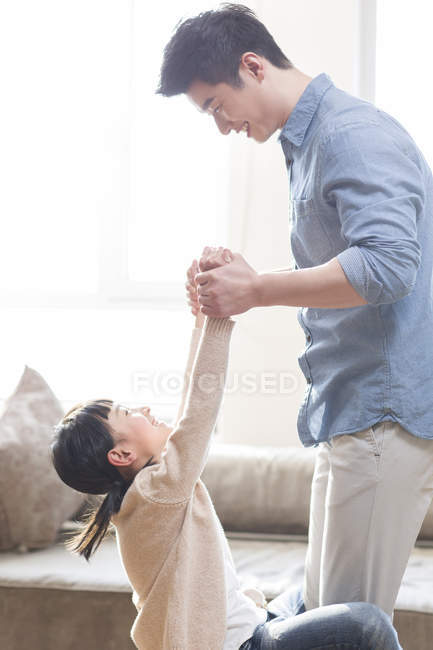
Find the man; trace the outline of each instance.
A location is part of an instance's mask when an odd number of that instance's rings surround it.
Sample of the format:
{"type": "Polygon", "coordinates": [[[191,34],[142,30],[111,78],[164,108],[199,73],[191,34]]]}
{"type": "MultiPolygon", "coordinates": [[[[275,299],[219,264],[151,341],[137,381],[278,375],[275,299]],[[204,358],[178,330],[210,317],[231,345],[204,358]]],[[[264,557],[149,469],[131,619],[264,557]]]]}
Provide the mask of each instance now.
{"type": "Polygon", "coordinates": [[[254,307],[280,305],[299,306],[298,319],[306,338],[306,347],[298,361],[308,383],[298,418],[298,435],[305,446],[319,445],[313,482],[304,593],[306,610],[328,604],[362,600],[376,604],[391,616],[406,564],[433,495],[433,203],[433,174],[412,138],[393,117],[337,88],[325,72],[311,79],[293,66],[255,15],[247,7],[226,4],[218,10],[206,12],[180,24],[165,50],[158,92],[166,96],[185,93],[198,109],[212,115],[222,134],[243,130],[258,142],[265,142],[277,129],[288,169],[291,201],[291,246],[296,265],[293,271],[258,273],[236,252],[231,263],[196,274],[202,313],[218,317],[242,313],[254,307]]]}

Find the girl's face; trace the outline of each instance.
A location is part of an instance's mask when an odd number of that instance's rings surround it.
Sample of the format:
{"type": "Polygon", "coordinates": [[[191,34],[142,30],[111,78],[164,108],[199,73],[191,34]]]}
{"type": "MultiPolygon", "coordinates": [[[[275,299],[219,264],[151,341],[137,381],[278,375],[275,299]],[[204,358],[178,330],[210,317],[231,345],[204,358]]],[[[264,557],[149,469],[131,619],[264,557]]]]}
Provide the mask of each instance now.
{"type": "Polygon", "coordinates": [[[108,419],[109,423],[113,430],[113,437],[116,444],[107,454],[109,462],[114,465],[125,478],[132,478],[146,463],[153,456],[152,462],[159,462],[166,451],[166,444],[173,429],[164,422],[157,421],[148,406],[129,407],[115,401],[112,407],[108,419]]]}

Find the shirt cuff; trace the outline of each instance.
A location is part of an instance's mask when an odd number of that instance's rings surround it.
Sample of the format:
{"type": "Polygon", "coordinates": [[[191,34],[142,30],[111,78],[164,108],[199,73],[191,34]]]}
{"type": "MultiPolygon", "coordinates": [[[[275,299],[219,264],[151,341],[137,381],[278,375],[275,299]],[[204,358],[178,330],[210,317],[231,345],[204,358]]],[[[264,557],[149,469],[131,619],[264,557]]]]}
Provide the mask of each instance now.
{"type": "Polygon", "coordinates": [[[351,246],[337,255],[338,260],[349,282],[361,297],[371,304],[378,304],[383,288],[382,284],[373,277],[369,271],[368,265],[359,246],[351,246]]]}

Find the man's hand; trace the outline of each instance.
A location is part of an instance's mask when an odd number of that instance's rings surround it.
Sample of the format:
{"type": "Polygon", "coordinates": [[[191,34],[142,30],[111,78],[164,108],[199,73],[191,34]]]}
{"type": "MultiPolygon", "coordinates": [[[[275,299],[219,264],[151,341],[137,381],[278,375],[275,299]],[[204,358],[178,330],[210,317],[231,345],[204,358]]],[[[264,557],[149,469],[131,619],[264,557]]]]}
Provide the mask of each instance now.
{"type": "MultiPolygon", "coordinates": [[[[205,270],[207,264],[200,265],[201,272],[194,277],[198,286],[197,291],[201,313],[211,317],[221,318],[242,313],[257,305],[258,297],[258,274],[246,261],[242,255],[228,251],[233,260],[210,270],[205,270]]],[[[211,257],[209,256],[208,260],[210,264],[211,257]]]]}
{"type": "Polygon", "coordinates": [[[206,271],[223,265],[232,261],[233,256],[230,250],[222,247],[217,248],[209,247],[203,249],[199,264],[195,258],[187,271],[187,280],[185,284],[187,301],[193,315],[197,316],[200,311],[200,304],[198,301],[197,288],[197,284],[195,280],[195,275],[200,271],[206,271]]]}

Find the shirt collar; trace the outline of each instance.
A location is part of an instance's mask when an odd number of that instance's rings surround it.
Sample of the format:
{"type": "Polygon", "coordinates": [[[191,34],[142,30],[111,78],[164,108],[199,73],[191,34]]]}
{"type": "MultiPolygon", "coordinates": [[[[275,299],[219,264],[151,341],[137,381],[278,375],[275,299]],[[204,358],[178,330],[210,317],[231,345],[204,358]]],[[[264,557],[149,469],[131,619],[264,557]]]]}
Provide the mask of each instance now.
{"type": "Polygon", "coordinates": [[[300,146],[304,139],[307,130],[316,111],[324,93],[333,83],[330,77],[326,73],[322,73],[317,76],[308,84],[283,127],[278,139],[280,142],[284,139],[288,140],[296,146],[300,146]]]}

